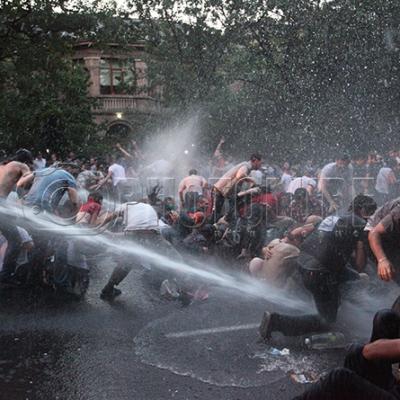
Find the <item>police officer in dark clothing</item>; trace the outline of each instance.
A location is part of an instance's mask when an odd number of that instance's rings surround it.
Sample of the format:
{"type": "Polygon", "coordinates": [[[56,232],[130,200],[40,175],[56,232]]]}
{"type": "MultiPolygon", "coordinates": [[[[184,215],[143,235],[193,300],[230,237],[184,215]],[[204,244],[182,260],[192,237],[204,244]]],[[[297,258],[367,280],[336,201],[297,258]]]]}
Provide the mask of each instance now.
{"type": "Polygon", "coordinates": [[[355,250],[355,265],[361,269],[365,265],[364,237],[364,229],[368,216],[372,215],[376,208],[376,203],[372,198],[359,194],[353,201],[347,214],[343,216],[331,216],[325,219],[313,233],[307,237],[302,246],[298,260],[298,264],[304,285],[312,294],[318,311],[316,315],[289,316],[276,313],[265,312],[260,327],[260,334],[263,339],[268,339],[273,331],[279,331],[288,336],[295,336],[326,329],[332,323],[336,321],[337,313],[340,303],[340,294],[339,289],[346,271],[346,266],[355,250]]]}

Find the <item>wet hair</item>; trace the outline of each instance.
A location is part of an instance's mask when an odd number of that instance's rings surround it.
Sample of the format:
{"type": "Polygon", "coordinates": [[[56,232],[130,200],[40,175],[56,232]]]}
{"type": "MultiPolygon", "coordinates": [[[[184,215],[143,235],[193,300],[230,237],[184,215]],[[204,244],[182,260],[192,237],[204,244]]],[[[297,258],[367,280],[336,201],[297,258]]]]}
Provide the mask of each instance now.
{"type": "Polygon", "coordinates": [[[355,160],[363,160],[367,159],[367,154],[362,152],[357,152],[359,153],[355,153],[352,155],[352,159],[355,160]]]}
{"type": "Polygon", "coordinates": [[[315,168],[308,166],[307,165],[304,169],[303,174],[305,175],[309,175],[311,177],[316,176],[316,172],[315,168]]]}
{"type": "Polygon", "coordinates": [[[305,200],[307,197],[308,193],[306,189],[304,188],[297,188],[294,193],[293,198],[297,201],[305,200]]]}
{"type": "Polygon", "coordinates": [[[388,167],[392,169],[397,167],[398,165],[398,164],[397,160],[393,159],[394,158],[389,158],[386,163],[388,167]]]}
{"type": "Polygon", "coordinates": [[[214,237],[215,229],[215,228],[213,225],[209,224],[205,224],[200,228],[199,229],[199,233],[200,233],[208,240],[214,237]]]}
{"type": "Polygon", "coordinates": [[[253,153],[250,157],[250,161],[257,161],[255,160],[261,161],[262,159],[262,155],[261,157],[260,153],[256,152],[257,153],[253,153]]]}
{"type": "Polygon", "coordinates": [[[377,205],[375,201],[372,197],[360,194],[353,199],[353,200],[349,208],[349,211],[351,211],[355,213],[359,213],[363,210],[368,215],[372,215],[375,211],[377,209],[377,205]]]}
{"type": "Polygon", "coordinates": [[[91,198],[96,202],[99,203],[103,200],[103,196],[100,192],[94,191],[96,192],[90,192],[88,196],[88,199],[91,198]]]}
{"type": "Polygon", "coordinates": [[[189,175],[197,175],[197,173],[198,173],[196,169],[192,169],[189,171],[189,175]]]}
{"type": "Polygon", "coordinates": [[[116,153],[114,153],[110,155],[110,162],[113,163],[121,164],[123,162],[123,158],[120,154],[116,153]]]}
{"type": "Polygon", "coordinates": [[[346,153],[342,153],[341,155],[336,157],[337,160],[348,161],[350,161],[351,160],[350,155],[346,153]]]}
{"type": "Polygon", "coordinates": [[[17,150],[14,157],[13,158],[14,161],[16,161],[24,163],[33,163],[33,158],[32,154],[29,150],[22,148],[18,150],[17,150]]]}

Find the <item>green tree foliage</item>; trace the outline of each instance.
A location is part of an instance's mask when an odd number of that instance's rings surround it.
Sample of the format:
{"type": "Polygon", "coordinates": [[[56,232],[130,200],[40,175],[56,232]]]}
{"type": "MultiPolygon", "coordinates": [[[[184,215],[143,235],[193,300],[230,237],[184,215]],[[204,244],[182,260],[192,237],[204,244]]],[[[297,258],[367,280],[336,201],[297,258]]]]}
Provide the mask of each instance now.
{"type": "MultiPolygon", "coordinates": [[[[150,86],[159,85],[163,87],[164,112],[161,121],[196,109],[202,112],[204,145],[212,148],[222,135],[226,136],[232,152],[243,153],[243,149],[257,149],[274,158],[332,155],[341,149],[385,148],[399,144],[399,92],[400,3],[396,0],[253,0],[144,0],[123,2],[117,15],[114,3],[106,2],[69,2],[50,0],[35,1],[5,0],[0,5],[0,146],[8,148],[19,146],[57,149],[85,147],[96,132],[90,116],[91,103],[86,94],[87,78],[84,70],[71,60],[74,42],[83,38],[101,44],[110,43],[127,44],[139,41],[146,43],[150,86]]],[[[153,117],[148,120],[154,125],[158,120],[153,117]]]]}
{"type": "Polygon", "coordinates": [[[20,146],[36,149],[48,148],[52,151],[64,152],[71,148],[82,149],[96,132],[91,113],[92,102],[87,96],[88,77],[83,67],[72,60],[73,46],[78,38],[92,39],[99,36],[101,28],[98,15],[108,16],[107,10],[100,11],[96,17],[90,14],[90,7],[75,3],[74,8],[68,8],[68,3],[61,1],[28,1],[13,0],[2,2],[0,14],[0,145],[3,149],[10,150],[20,146]]]}
{"type": "Polygon", "coordinates": [[[300,0],[296,1],[284,0],[229,1],[221,0],[185,1],[146,0],[131,6],[142,22],[144,31],[151,44],[148,51],[158,59],[156,75],[166,88],[166,103],[180,111],[189,105],[201,108],[206,114],[205,136],[214,143],[220,135],[229,136],[232,149],[242,153],[244,148],[258,148],[273,157],[322,155],[331,156],[337,151],[367,149],[399,145],[399,90],[400,2],[393,0],[336,0],[328,1],[300,0]]]}

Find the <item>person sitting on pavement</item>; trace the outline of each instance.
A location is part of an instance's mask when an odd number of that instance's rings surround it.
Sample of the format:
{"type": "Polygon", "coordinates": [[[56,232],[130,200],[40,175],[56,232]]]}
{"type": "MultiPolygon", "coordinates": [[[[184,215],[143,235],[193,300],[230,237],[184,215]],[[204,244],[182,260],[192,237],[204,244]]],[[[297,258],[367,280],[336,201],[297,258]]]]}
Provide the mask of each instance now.
{"type": "Polygon", "coordinates": [[[374,316],[371,338],[369,343],[364,345],[352,345],[346,355],[343,368],[337,368],[333,370],[325,377],[308,389],[301,395],[292,400],[318,400],[322,399],[359,400],[373,399],[390,400],[400,399],[400,384],[395,378],[392,371],[392,364],[399,363],[400,359],[400,338],[399,334],[400,322],[400,315],[394,304],[391,310],[381,310],[374,316]]]}
{"type": "Polygon", "coordinates": [[[354,252],[355,264],[361,272],[366,262],[363,233],[367,218],[376,210],[376,203],[372,198],[359,194],[353,201],[347,214],[340,216],[331,216],[322,221],[317,230],[310,234],[302,244],[300,253],[297,261],[299,265],[303,283],[306,289],[311,292],[319,314],[292,316],[265,312],[260,327],[260,335],[264,340],[268,340],[274,331],[279,331],[288,336],[295,336],[326,329],[336,321],[337,313],[340,303],[340,294],[341,278],[354,252]]]}

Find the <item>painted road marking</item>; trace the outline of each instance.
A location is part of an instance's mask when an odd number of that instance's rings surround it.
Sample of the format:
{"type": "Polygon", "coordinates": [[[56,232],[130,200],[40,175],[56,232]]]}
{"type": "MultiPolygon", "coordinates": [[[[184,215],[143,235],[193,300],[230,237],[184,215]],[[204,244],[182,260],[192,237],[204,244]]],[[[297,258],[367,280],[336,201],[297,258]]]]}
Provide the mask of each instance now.
{"type": "Polygon", "coordinates": [[[249,324],[241,325],[227,326],[214,328],[194,330],[190,331],[186,331],[170,333],[165,335],[168,338],[178,338],[203,335],[218,333],[228,332],[242,330],[247,330],[251,329],[258,328],[260,324],[258,323],[256,324],[249,324]]]}

